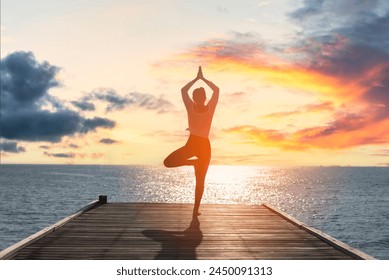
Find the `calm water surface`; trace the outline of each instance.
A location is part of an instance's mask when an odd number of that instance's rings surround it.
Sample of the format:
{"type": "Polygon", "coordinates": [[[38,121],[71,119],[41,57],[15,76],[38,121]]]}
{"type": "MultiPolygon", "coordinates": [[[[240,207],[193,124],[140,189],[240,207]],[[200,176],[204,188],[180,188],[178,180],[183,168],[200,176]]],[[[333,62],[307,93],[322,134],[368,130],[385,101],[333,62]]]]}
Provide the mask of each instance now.
{"type": "MultiPolygon", "coordinates": [[[[210,166],[203,199],[203,203],[254,204],[268,203],[284,211],[305,223],[323,231],[334,237],[379,259],[389,259],[389,167],[290,167],[210,166]]],[[[0,214],[0,250],[76,211],[102,194],[107,194],[110,202],[152,202],[193,203],[194,191],[194,177],[192,168],[165,169],[161,167],[142,166],[26,165],[0,165],[0,191],[1,195],[0,214]]]]}

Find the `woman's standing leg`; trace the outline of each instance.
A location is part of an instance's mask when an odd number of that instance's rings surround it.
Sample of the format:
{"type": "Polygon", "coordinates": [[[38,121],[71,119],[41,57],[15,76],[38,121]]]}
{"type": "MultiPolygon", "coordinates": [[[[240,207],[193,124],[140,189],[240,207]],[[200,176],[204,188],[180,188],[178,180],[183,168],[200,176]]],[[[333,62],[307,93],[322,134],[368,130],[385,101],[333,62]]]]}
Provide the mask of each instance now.
{"type": "Polygon", "coordinates": [[[196,183],[195,192],[195,200],[193,212],[193,217],[198,216],[199,214],[199,209],[205,186],[205,179],[209,165],[211,156],[211,152],[210,145],[208,139],[207,140],[203,145],[200,145],[201,149],[200,153],[196,156],[198,157],[194,166],[195,168],[196,183]]]}

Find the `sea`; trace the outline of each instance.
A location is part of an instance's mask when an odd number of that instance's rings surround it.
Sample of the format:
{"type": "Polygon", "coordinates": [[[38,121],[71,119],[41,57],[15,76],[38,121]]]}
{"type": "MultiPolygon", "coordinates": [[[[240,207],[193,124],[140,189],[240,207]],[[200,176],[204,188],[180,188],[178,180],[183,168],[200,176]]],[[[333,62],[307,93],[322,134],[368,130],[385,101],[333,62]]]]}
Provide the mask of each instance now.
{"type": "MultiPolygon", "coordinates": [[[[283,211],[308,225],[320,230],[378,259],[389,259],[389,167],[273,167],[251,166],[229,166],[211,165],[206,180],[206,186],[202,203],[233,204],[258,204],[267,203],[283,211]]],[[[92,201],[97,199],[99,195],[107,195],[109,202],[193,203],[194,195],[194,182],[193,168],[187,167],[168,169],[161,166],[78,165],[16,165],[0,164],[0,251],[73,213],[92,201]]]]}

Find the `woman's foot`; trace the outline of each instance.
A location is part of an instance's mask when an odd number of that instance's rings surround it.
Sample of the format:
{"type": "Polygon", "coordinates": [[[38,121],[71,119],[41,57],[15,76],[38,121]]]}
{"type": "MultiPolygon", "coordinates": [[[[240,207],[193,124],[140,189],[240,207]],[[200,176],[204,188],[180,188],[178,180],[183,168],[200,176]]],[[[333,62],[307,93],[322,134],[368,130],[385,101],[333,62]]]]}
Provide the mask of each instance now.
{"type": "Polygon", "coordinates": [[[196,218],[202,214],[199,212],[195,213],[193,213],[192,217],[193,219],[196,218]]]}
{"type": "Polygon", "coordinates": [[[192,218],[195,218],[201,215],[201,212],[195,211],[194,211],[192,215],[192,218]]]}

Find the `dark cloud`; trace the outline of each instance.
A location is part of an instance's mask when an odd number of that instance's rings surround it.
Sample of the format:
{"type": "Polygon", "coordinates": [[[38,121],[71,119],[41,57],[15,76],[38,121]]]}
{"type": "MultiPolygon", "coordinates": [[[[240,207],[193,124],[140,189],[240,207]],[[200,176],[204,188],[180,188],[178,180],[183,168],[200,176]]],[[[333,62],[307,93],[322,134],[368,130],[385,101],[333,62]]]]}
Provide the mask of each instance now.
{"type": "Polygon", "coordinates": [[[49,150],[51,147],[47,145],[42,145],[40,146],[39,147],[39,148],[47,150],[49,150]]]}
{"type": "Polygon", "coordinates": [[[59,142],[63,136],[74,134],[77,130],[83,118],[73,111],[64,110],[55,113],[45,110],[38,110],[27,109],[14,112],[2,115],[2,136],[9,139],[16,139],[28,141],[38,141],[59,142]]]}
{"type": "Polygon", "coordinates": [[[304,38],[314,38],[319,41],[327,44],[335,34],[345,37],[356,45],[368,46],[385,52],[389,52],[389,2],[386,0],[374,0],[368,1],[346,0],[339,1],[335,0],[305,0],[303,6],[290,14],[291,18],[302,27],[301,34],[304,38]]]}
{"type": "Polygon", "coordinates": [[[75,158],[76,155],[73,153],[52,153],[44,152],[44,155],[49,157],[64,158],[75,158]]]}
{"type": "Polygon", "coordinates": [[[232,31],[228,32],[231,37],[238,40],[248,41],[251,42],[260,41],[259,34],[254,32],[243,32],[232,31]]]}
{"type": "Polygon", "coordinates": [[[300,21],[304,21],[311,17],[315,16],[321,13],[321,12],[323,8],[323,4],[326,0],[319,0],[313,1],[309,0],[305,0],[304,3],[303,7],[300,8],[291,13],[290,16],[295,19],[300,21]]]}
{"type": "Polygon", "coordinates": [[[338,48],[333,45],[337,43],[331,43],[327,44],[323,44],[321,50],[311,52],[312,61],[311,63],[311,67],[324,73],[334,75],[340,75],[345,78],[355,78],[364,74],[376,66],[381,67],[375,70],[379,72],[371,78],[386,76],[385,73],[386,69],[385,65],[388,65],[389,61],[389,53],[367,46],[357,45],[348,45],[346,44],[338,48]],[[380,74],[381,70],[385,74],[380,74]]]}
{"type": "Polygon", "coordinates": [[[0,150],[5,152],[12,153],[19,153],[24,152],[27,150],[23,147],[17,145],[19,144],[17,142],[5,141],[1,141],[0,148],[0,150]]]}
{"type": "Polygon", "coordinates": [[[101,158],[105,155],[102,153],[89,153],[91,154],[81,153],[66,152],[54,153],[44,152],[44,155],[48,157],[60,158],[67,159],[72,159],[79,158],[83,159],[87,158],[96,159],[101,158]]]}
{"type": "Polygon", "coordinates": [[[95,109],[95,105],[92,103],[85,100],[81,101],[73,101],[70,103],[82,111],[94,111],[95,109]]]}
{"type": "Polygon", "coordinates": [[[102,139],[98,142],[105,144],[114,144],[118,142],[119,141],[117,141],[113,139],[108,138],[104,138],[102,139]]]}
{"type": "Polygon", "coordinates": [[[382,118],[389,117],[389,112],[388,107],[389,109],[389,59],[388,61],[388,66],[384,68],[376,74],[376,82],[372,86],[366,93],[364,96],[365,99],[373,104],[377,104],[380,106],[376,112],[378,117],[382,118]]]}
{"type": "Polygon", "coordinates": [[[370,70],[377,65],[389,64],[389,2],[385,0],[359,1],[353,0],[335,1],[337,0],[323,0],[319,1],[305,0],[303,6],[290,14],[290,17],[296,21],[301,27],[300,37],[296,44],[298,50],[308,55],[303,58],[310,60],[311,65],[314,69],[328,74],[345,76],[349,78],[354,78],[370,70]]]}
{"type": "Polygon", "coordinates": [[[60,68],[50,65],[48,62],[38,63],[35,59],[34,55],[30,52],[14,52],[1,60],[0,68],[1,74],[1,92],[2,104],[1,108],[2,112],[14,110],[16,108],[32,107],[37,108],[45,102],[44,97],[48,95],[48,90],[54,87],[58,87],[60,84],[55,77],[60,68]]]}
{"type": "Polygon", "coordinates": [[[156,111],[159,113],[165,113],[169,111],[174,107],[172,103],[165,99],[161,96],[157,97],[153,95],[144,93],[139,93],[135,92],[124,95],[119,95],[116,91],[112,89],[108,89],[100,88],[101,89],[96,89],[88,96],[83,98],[83,102],[92,102],[96,100],[102,101],[106,103],[106,111],[109,112],[113,111],[122,110],[126,108],[143,108],[143,109],[156,111]]]}
{"type": "Polygon", "coordinates": [[[69,147],[74,149],[78,149],[80,147],[78,145],[74,144],[69,144],[69,147]]]}
{"type": "Polygon", "coordinates": [[[59,142],[65,136],[71,136],[77,134],[84,134],[95,130],[99,127],[110,128],[114,127],[115,123],[109,119],[97,118],[88,119],[78,113],[67,108],[59,101],[49,93],[49,90],[60,85],[59,81],[55,77],[60,68],[51,65],[47,62],[39,63],[31,52],[15,52],[2,59],[0,64],[1,68],[1,131],[2,137],[15,140],[36,141],[59,142]]]}
{"type": "Polygon", "coordinates": [[[80,133],[87,133],[90,131],[94,131],[99,127],[109,128],[113,128],[115,126],[115,122],[105,118],[96,117],[92,119],[84,119],[81,126],[79,130],[80,133]]]}
{"type": "Polygon", "coordinates": [[[131,93],[128,95],[133,105],[149,110],[154,110],[158,112],[159,113],[165,113],[171,110],[173,107],[172,103],[171,103],[162,97],[156,97],[150,94],[136,93],[131,93]]]}
{"type": "Polygon", "coordinates": [[[106,111],[122,110],[123,109],[128,105],[132,104],[132,101],[127,97],[123,97],[116,93],[116,91],[112,89],[98,89],[93,92],[93,97],[99,100],[104,101],[107,103],[106,111]]]}
{"type": "MultiPolygon", "coordinates": [[[[301,32],[306,35],[322,36],[330,33],[334,31],[342,30],[347,33],[351,30],[370,25],[377,25],[378,28],[381,23],[379,23],[380,19],[384,19],[388,16],[389,6],[387,0],[371,0],[367,1],[351,0],[344,0],[340,1],[336,0],[305,0],[302,7],[299,8],[288,15],[303,28],[301,32]]],[[[362,29],[358,34],[362,34],[362,29]]],[[[380,32],[381,29],[375,31],[380,32]]]]}
{"type": "Polygon", "coordinates": [[[372,18],[370,22],[364,23],[360,23],[356,24],[353,28],[343,27],[336,31],[349,39],[350,37],[356,44],[361,45],[367,45],[375,49],[378,49],[384,52],[389,53],[389,11],[385,17],[378,17],[372,18]]]}
{"type": "Polygon", "coordinates": [[[46,110],[37,111],[31,110],[27,110],[12,114],[2,115],[2,136],[9,139],[15,139],[29,141],[37,141],[60,142],[63,136],[70,136],[77,133],[84,134],[94,131],[99,127],[112,128],[115,126],[115,122],[108,119],[96,117],[92,119],[87,119],[79,115],[75,111],[66,110],[58,111],[54,113],[46,110]]]}
{"type": "Polygon", "coordinates": [[[308,139],[317,138],[325,136],[332,135],[343,132],[356,131],[368,126],[370,122],[366,120],[366,117],[360,114],[350,113],[340,113],[338,112],[336,117],[334,121],[330,123],[326,126],[321,128],[315,127],[304,129],[300,131],[300,135],[304,135],[303,139],[308,139]]]}

